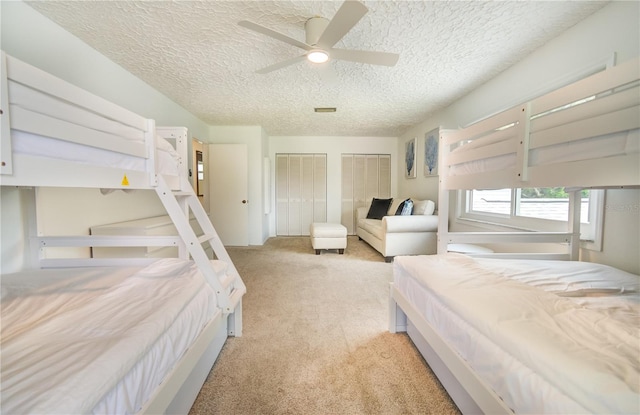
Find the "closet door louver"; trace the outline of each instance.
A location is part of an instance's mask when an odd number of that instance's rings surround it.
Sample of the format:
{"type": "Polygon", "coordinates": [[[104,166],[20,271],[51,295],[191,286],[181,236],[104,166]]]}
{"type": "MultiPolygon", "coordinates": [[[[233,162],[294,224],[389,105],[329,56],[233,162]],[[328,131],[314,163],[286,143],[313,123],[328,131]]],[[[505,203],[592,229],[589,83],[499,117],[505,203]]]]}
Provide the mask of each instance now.
{"type": "Polygon", "coordinates": [[[390,155],[379,155],[378,158],[379,165],[378,166],[378,171],[379,197],[386,198],[390,197],[391,193],[391,159],[390,155]]]}
{"type": "Polygon", "coordinates": [[[321,155],[315,156],[313,160],[314,164],[313,170],[314,174],[313,179],[313,222],[326,222],[327,218],[327,185],[326,187],[327,178],[326,155],[321,155]]]}
{"type": "Polygon", "coordinates": [[[347,155],[343,154],[341,162],[341,179],[342,183],[341,188],[341,222],[347,229],[347,234],[353,234],[353,215],[355,210],[354,189],[354,157],[351,155],[347,155]]]}
{"type": "Polygon", "coordinates": [[[309,235],[309,225],[313,222],[326,222],[326,154],[276,154],[276,184],[277,204],[276,231],[277,235],[286,235],[290,236],[309,235]]]}
{"type": "Polygon", "coordinates": [[[289,202],[288,193],[289,171],[288,166],[289,160],[288,155],[276,154],[276,220],[276,235],[288,235],[288,222],[289,202]]]}
{"type": "Polygon", "coordinates": [[[342,203],[341,222],[347,229],[348,234],[355,234],[355,213],[357,208],[368,205],[372,198],[389,198],[391,191],[391,156],[386,154],[374,155],[352,154],[342,154],[342,203]]]}

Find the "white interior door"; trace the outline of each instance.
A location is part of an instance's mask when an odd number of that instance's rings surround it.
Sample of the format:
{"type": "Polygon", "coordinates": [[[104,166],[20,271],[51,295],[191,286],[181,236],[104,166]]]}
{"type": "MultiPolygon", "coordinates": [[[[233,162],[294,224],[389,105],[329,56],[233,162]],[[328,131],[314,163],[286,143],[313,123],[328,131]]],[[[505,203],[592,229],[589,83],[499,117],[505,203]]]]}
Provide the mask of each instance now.
{"type": "Polygon", "coordinates": [[[248,149],[246,144],[209,144],[209,153],[210,219],[225,246],[247,246],[249,241],[248,224],[249,220],[248,195],[248,149]]]}

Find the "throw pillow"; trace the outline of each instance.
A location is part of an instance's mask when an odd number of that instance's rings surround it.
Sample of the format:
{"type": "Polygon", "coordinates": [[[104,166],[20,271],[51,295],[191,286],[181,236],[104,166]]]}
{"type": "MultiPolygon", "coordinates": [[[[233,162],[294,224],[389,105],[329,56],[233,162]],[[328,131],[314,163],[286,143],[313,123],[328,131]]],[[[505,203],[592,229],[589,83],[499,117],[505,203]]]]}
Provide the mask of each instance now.
{"type": "Polygon", "coordinates": [[[367,219],[381,219],[387,214],[389,207],[392,202],[392,198],[386,199],[381,199],[373,198],[372,202],[367,215],[367,219]]]}
{"type": "Polygon", "coordinates": [[[422,201],[414,201],[414,204],[413,215],[432,215],[435,209],[435,204],[433,201],[429,200],[424,200],[422,201]]]}
{"type": "Polygon", "coordinates": [[[406,199],[400,203],[395,211],[394,215],[402,215],[402,213],[405,209],[405,205],[406,206],[408,202],[411,202],[411,205],[413,205],[411,201],[411,199],[406,199]]]}
{"type": "Polygon", "coordinates": [[[414,205],[412,200],[411,199],[407,199],[405,202],[401,215],[405,216],[412,215],[413,207],[414,205]]]}

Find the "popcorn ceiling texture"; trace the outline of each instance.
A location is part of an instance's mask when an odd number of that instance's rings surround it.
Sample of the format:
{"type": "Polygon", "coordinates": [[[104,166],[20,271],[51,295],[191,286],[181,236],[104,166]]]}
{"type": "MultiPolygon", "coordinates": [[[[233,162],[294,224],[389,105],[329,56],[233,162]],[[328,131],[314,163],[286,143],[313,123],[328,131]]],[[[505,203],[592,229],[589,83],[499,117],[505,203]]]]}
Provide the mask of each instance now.
{"type": "Polygon", "coordinates": [[[28,4],[210,125],[261,125],[269,135],[397,136],[492,78],[603,6],[607,2],[565,1],[546,2],[422,1],[364,1],[370,12],[335,46],[340,48],[392,52],[401,55],[396,67],[375,66],[343,61],[330,62],[339,81],[334,85],[324,84],[315,67],[305,61],[262,76],[253,71],[302,54],[302,50],[238,26],[239,20],[249,20],[303,41],[305,20],[316,15],[332,19],[342,1],[157,1],[151,2],[125,1],[45,1],[28,4]],[[313,107],[338,107],[336,114],[315,114],[313,107]]]}

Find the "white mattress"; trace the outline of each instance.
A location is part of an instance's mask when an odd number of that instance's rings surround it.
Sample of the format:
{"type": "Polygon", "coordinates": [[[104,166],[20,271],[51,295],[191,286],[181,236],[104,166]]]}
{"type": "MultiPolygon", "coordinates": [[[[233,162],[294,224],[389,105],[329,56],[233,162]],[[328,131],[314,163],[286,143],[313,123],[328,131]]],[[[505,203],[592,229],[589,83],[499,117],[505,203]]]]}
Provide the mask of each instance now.
{"type": "Polygon", "coordinates": [[[43,270],[3,275],[1,283],[2,292],[1,387],[2,398],[1,413],[113,413],[124,414],[137,412],[198,335],[205,324],[217,315],[215,295],[192,262],[175,259],[162,259],[144,268],[90,268],[43,270]]]}
{"type": "MultiPolygon", "coordinates": [[[[38,114],[104,133],[113,135],[129,142],[145,144],[144,132],[116,121],[112,120],[69,102],[53,97],[11,80],[8,83],[10,106],[11,110],[18,109],[38,114]]],[[[146,160],[143,158],[39,135],[12,129],[11,134],[13,151],[20,154],[59,159],[93,165],[140,171],[146,171],[146,160]]],[[[158,174],[178,176],[179,155],[174,147],[162,137],[156,136],[156,152],[158,160],[157,166],[158,174]]]]}
{"type": "Polygon", "coordinates": [[[638,413],[640,409],[640,312],[639,277],[601,265],[578,262],[475,259],[462,255],[449,253],[445,255],[395,257],[394,266],[394,284],[443,338],[516,413],[638,413]],[[551,272],[555,275],[549,280],[543,277],[551,272]]]}
{"type": "MultiPolygon", "coordinates": [[[[15,130],[12,130],[12,145],[15,153],[41,157],[52,158],[92,165],[139,171],[146,171],[146,159],[98,148],[15,130]]],[[[169,142],[160,136],[156,136],[157,162],[158,174],[178,176],[179,156],[177,152],[169,142]]]]}
{"type": "MultiPolygon", "coordinates": [[[[640,152],[640,130],[636,129],[619,133],[604,135],[562,144],[532,149],[529,153],[529,166],[540,166],[582,160],[589,160],[628,154],[635,154],[640,152]]],[[[514,149],[513,153],[451,165],[448,175],[459,176],[512,169],[516,167],[517,157],[514,149]]],[[[475,140],[477,141],[459,147],[453,150],[452,153],[461,153],[482,148],[487,145],[494,144],[500,141],[491,141],[475,140]]]]}

